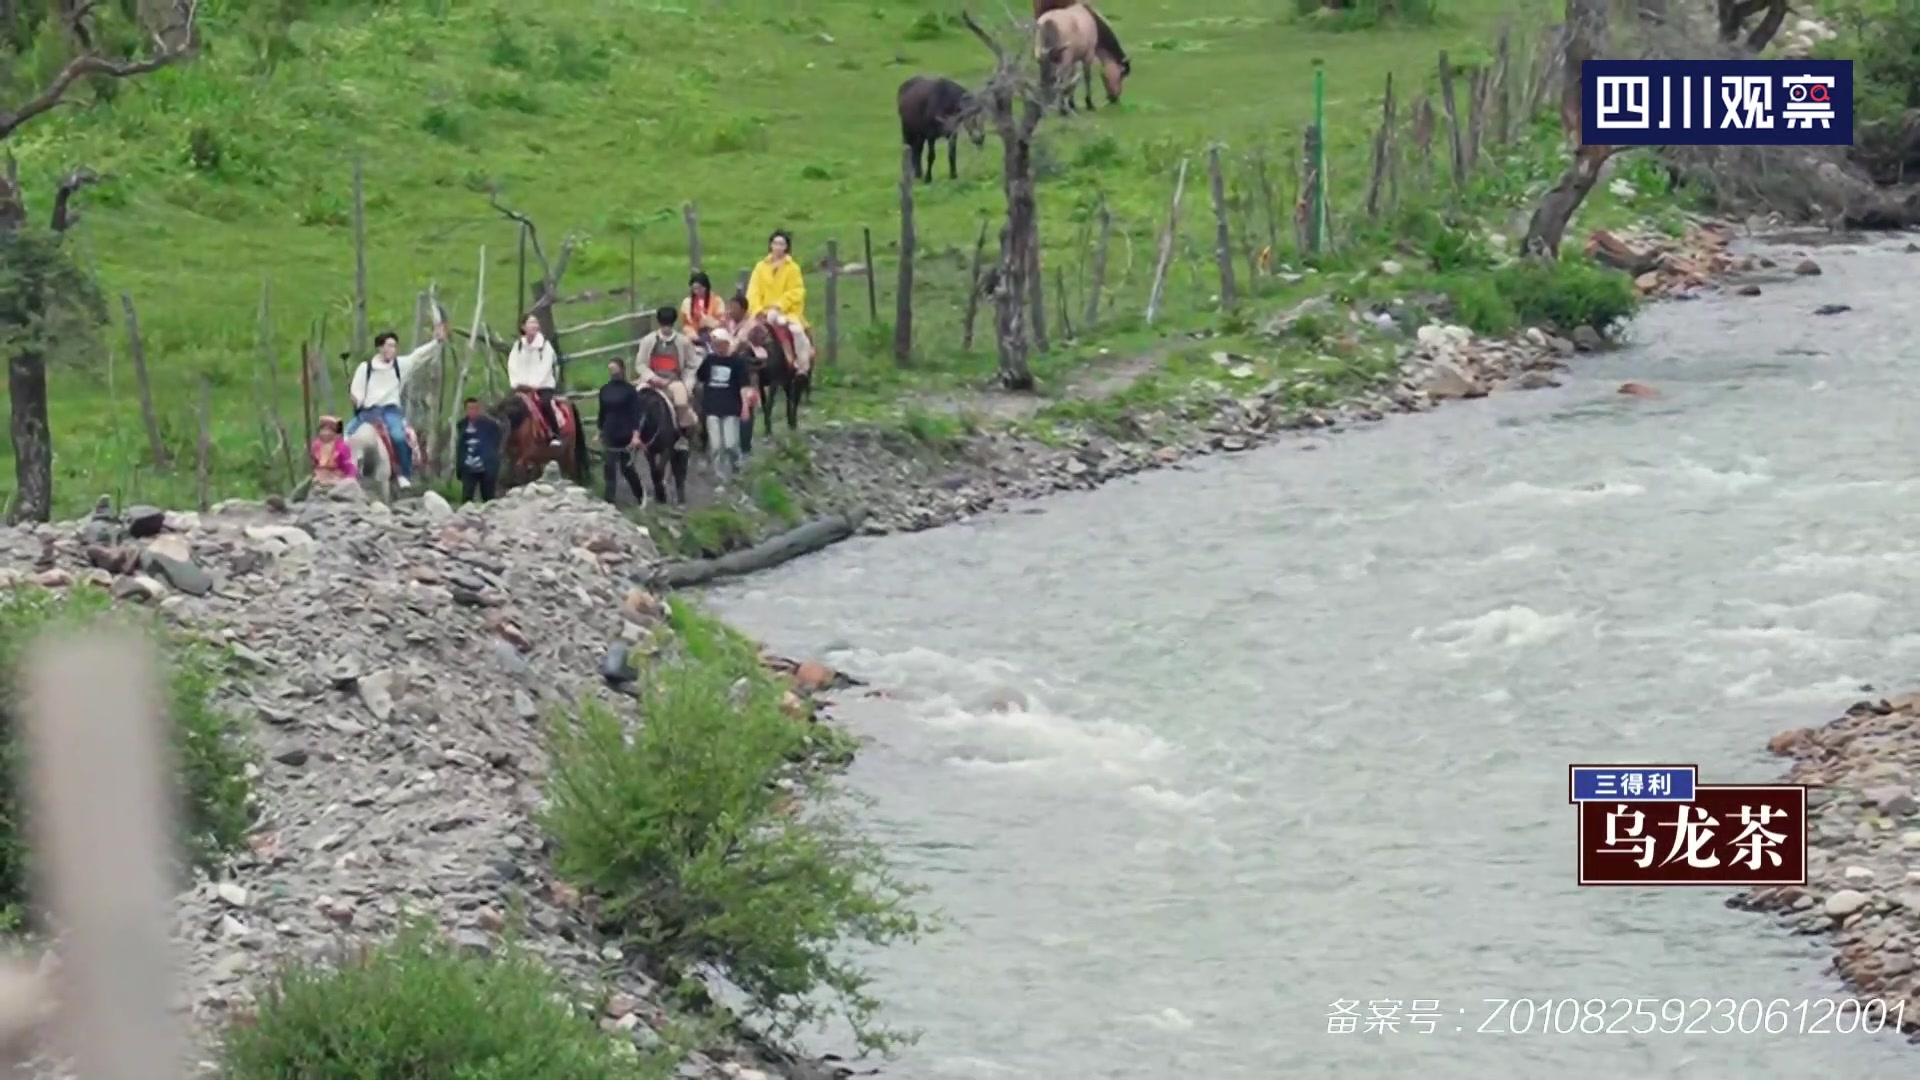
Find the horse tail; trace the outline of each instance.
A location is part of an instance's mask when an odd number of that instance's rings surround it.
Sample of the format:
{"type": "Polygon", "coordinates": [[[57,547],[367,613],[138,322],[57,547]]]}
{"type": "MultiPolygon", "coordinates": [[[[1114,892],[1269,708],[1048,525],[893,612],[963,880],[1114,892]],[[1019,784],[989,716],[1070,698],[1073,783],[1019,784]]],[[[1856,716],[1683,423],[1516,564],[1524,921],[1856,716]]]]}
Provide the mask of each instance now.
{"type": "Polygon", "coordinates": [[[569,405],[573,420],[573,450],[575,481],[583,487],[590,487],[589,478],[590,474],[588,458],[588,447],[580,410],[576,407],[569,405]]]}

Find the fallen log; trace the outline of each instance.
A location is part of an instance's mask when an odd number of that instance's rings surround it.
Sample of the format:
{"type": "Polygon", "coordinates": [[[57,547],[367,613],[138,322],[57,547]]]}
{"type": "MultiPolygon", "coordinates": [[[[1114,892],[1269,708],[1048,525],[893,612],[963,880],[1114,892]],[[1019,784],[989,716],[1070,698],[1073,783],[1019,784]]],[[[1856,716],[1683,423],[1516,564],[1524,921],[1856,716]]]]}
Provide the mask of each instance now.
{"type": "Polygon", "coordinates": [[[685,560],[664,565],[654,575],[655,587],[685,588],[762,571],[824,549],[855,534],[867,515],[863,509],[849,513],[829,515],[809,521],[743,550],[710,559],[685,560]]]}

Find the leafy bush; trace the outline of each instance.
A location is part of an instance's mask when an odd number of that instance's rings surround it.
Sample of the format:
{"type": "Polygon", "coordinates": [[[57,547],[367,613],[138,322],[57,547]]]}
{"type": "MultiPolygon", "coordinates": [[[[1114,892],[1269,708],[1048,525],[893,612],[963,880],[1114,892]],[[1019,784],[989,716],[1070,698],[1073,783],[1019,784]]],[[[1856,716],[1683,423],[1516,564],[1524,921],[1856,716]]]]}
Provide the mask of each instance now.
{"type": "MultiPolygon", "coordinates": [[[[219,683],[222,656],[207,644],[169,634],[167,695],[184,805],[187,851],[196,861],[208,862],[243,842],[251,822],[246,752],[233,718],[213,707],[211,698],[219,683]]],[[[17,921],[26,895],[28,867],[20,770],[25,758],[12,726],[19,693],[17,670],[23,650],[45,630],[108,618],[109,601],[103,592],[82,588],[61,595],[36,589],[0,590],[0,922],[17,921]]]]}
{"type": "Polygon", "coordinates": [[[907,904],[911,892],[892,880],[876,849],[850,835],[843,821],[815,800],[805,817],[792,813],[786,788],[797,786],[823,796],[828,788],[820,770],[803,765],[835,736],[827,728],[792,719],[781,711],[783,686],[763,671],[753,645],[677,601],[673,617],[676,645],[641,675],[638,692],[643,723],[635,731],[616,713],[591,706],[555,725],[546,825],[554,839],[557,871],[601,897],[609,916],[650,951],[668,982],[680,984],[700,965],[713,965],[747,996],[751,1011],[781,1038],[833,1012],[849,1023],[865,1048],[885,1048],[897,1036],[871,1026],[878,1003],[867,993],[868,978],[845,954],[849,941],[878,945],[919,932],[920,923],[907,904]]]}
{"type": "Polygon", "coordinates": [[[1452,274],[1443,279],[1444,287],[1454,306],[1454,318],[1460,323],[1482,334],[1502,334],[1524,325],[1540,325],[1564,334],[1584,325],[1604,333],[1632,316],[1640,301],[1629,276],[1577,259],[1559,261],[1520,260],[1489,272],[1452,274]]]}
{"type": "Polygon", "coordinates": [[[1639,305],[1639,297],[1630,278],[1623,273],[1597,266],[1580,258],[1546,262],[1525,259],[1494,271],[1494,282],[1502,296],[1511,303],[1520,322],[1530,325],[1540,324],[1568,333],[1583,325],[1603,332],[1630,318],[1639,305]]]}
{"type": "Polygon", "coordinates": [[[569,1010],[557,981],[534,960],[514,953],[500,959],[460,955],[422,926],[413,926],[387,944],[361,950],[336,971],[294,965],[281,971],[263,996],[254,1015],[229,1027],[219,1076],[224,1080],[356,1080],[372,1077],[442,1077],[463,1080],[638,1080],[669,1075],[671,1063],[644,1059],[598,1031],[592,1021],[569,1010]]]}

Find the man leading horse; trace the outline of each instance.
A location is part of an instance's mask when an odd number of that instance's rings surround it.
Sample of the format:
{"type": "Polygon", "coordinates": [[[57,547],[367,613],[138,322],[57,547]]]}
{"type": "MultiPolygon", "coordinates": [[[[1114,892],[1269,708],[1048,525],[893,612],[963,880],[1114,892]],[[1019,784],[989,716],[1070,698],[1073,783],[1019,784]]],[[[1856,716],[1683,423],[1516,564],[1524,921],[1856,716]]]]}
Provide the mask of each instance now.
{"type": "Polygon", "coordinates": [[[404,390],[408,382],[434,358],[446,342],[448,331],[444,321],[436,319],[433,340],[403,356],[398,354],[398,335],[391,330],[380,333],[375,339],[376,353],[357,368],[350,382],[349,392],[355,411],[346,428],[350,443],[357,431],[371,422],[383,436],[383,450],[394,464],[394,482],[401,491],[410,488],[414,464],[414,457],[402,404],[404,390]]]}

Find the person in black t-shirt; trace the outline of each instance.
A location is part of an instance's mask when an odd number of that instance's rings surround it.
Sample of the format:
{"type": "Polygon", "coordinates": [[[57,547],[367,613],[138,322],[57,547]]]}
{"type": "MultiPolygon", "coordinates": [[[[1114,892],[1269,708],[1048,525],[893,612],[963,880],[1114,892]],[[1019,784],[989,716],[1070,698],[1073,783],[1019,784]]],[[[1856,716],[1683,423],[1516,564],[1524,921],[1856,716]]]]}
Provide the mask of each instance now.
{"type": "Polygon", "coordinates": [[[713,468],[718,476],[730,476],[737,466],[740,452],[740,419],[743,408],[743,393],[749,381],[749,357],[738,345],[732,333],[723,328],[711,331],[711,349],[697,370],[696,381],[703,387],[702,398],[713,468]]]}
{"type": "Polygon", "coordinates": [[[623,477],[638,503],[645,503],[642,482],[635,467],[633,454],[641,450],[640,427],[639,389],[626,379],[624,363],[617,360],[608,363],[609,380],[598,392],[599,415],[597,425],[606,452],[603,466],[604,494],[609,503],[616,503],[616,476],[623,477]]]}
{"type": "Polygon", "coordinates": [[[495,497],[496,479],[504,432],[498,421],[483,412],[478,399],[470,397],[465,400],[465,417],[461,423],[455,454],[458,474],[462,484],[462,502],[471,502],[477,492],[482,502],[490,501],[495,497]]]}

